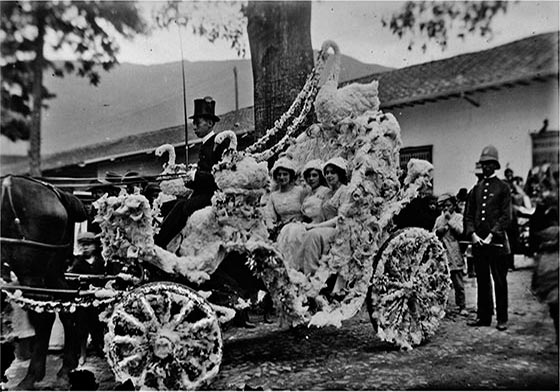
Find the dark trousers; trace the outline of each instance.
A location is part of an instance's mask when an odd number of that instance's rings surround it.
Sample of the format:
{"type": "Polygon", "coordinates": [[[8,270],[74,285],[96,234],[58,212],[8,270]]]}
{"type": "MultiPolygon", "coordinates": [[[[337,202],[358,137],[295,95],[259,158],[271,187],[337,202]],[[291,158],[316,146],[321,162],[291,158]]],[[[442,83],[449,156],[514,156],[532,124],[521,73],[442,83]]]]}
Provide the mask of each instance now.
{"type": "Polygon", "coordinates": [[[173,207],[163,221],[159,233],[154,237],[155,244],[165,249],[169,243],[185,226],[188,219],[194,212],[207,206],[211,205],[211,200],[212,194],[208,195],[200,195],[192,196],[188,199],[178,199],[173,207]]]}
{"type": "Polygon", "coordinates": [[[473,257],[466,257],[467,265],[467,274],[469,278],[475,276],[474,259],[473,257]]]}
{"type": "Polygon", "coordinates": [[[80,308],[75,312],[78,338],[80,343],[80,348],[85,351],[87,344],[88,336],[91,335],[92,347],[99,352],[103,349],[104,343],[104,333],[105,325],[99,319],[99,311],[95,308],[90,309],[88,308],[80,308]]]}
{"type": "Polygon", "coordinates": [[[455,302],[458,307],[462,309],[465,308],[465,292],[463,274],[463,270],[451,270],[450,273],[451,278],[455,294],[455,302]]]}
{"type": "Polygon", "coordinates": [[[498,322],[508,322],[508,296],[507,277],[508,267],[506,257],[498,249],[490,247],[481,247],[473,250],[475,263],[475,268],[477,284],[477,312],[479,320],[486,322],[491,322],[494,306],[492,291],[492,282],[493,280],[494,293],[496,300],[496,313],[498,322]]]}

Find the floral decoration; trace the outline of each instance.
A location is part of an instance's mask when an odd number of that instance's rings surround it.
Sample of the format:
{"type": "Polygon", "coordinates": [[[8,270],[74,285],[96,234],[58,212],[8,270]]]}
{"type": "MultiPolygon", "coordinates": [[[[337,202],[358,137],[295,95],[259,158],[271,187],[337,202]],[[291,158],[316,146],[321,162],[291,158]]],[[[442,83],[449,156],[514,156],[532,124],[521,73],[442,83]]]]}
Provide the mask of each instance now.
{"type": "Polygon", "coordinates": [[[451,282],[448,264],[444,248],[435,235],[419,228],[403,229],[390,241],[380,256],[367,300],[370,316],[375,326],[378,337],[386,341],[394,343],[404,349],[410,349],[434,335],[441,320],[445,314],[445,307],[451,282]]]}
{"type": "Polygon", "coordinates": [[[98,307],[102,308],[112,304],[119,298],[116,295],[108,298],[99,298],[93,295],[91,296],[80,296],[75,298],[71,301],[45,300],[39,300],[23,296],[22,290],[17,290],[13,292],[6,290],[2,290],[6,295],[8,300],[27,311],[34,311],[38,313],[49,313],[60,312],[73,313],[80,308],[87,308],[98,307]]]}
{"type": "Polygon", "coordinates": [[[253,154],[257,161],[267,160],[284,147],[296,131],[300,129],[301,125],[307,116],[313,104],[313,102],[318,90],[318,84],[322,75],[326,60],[328,58],[327,51],[329,47],[323,47],[319,52],[315,66],[305,82],[304,86],[288,110],[277,120],[272,128],[266,131],[264,136],[245,150],[248,154],[253,154]],[[262,151],[270,141],[275,136],[286,127],[287,122],[295,115],[297,108],[301,108],[299,115],[295,118],[289,126],[287,126],[286,133],[281,142],[277,143],[269,150],[262,151]]]}
{"type": "Polygon", "coordinates": [[[136,194],[131,195],[122,190],[119,196],[110,196],[104,195],[93,204],[98,211],[94,221],[98,223],[101,229],[102,256],[107,260],[120,260],[135,259],[139,261],[146,261],[152,259],[154,255],[154,245],[151,207],[147,199],[142,195],[136,194]]]}

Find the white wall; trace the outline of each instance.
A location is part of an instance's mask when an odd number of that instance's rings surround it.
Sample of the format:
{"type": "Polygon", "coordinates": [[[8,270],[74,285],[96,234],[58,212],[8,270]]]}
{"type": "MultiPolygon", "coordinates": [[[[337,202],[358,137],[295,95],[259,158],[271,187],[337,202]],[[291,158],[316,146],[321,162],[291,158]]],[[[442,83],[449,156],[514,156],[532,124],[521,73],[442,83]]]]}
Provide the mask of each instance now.
{"type": "Polygon", "coordinates": [[[423,145],[433,145],[434,181],[434,192],[439,193],[448,191],[455,192],[462,187],[470,188],[475,183],[474,166],[484,145],[492,144],[498,149],[501,166],[498,176],[503,177],[503,170],[508,162],[515,174],[525,178],[531,166],[532,157],[530,132],[540,129],[546,117],[549,121],[549,130],[559,130],[559,112],[558,79],[551,79],[544,82],[534,82],[527,86],[518,86],[473,94],[469,96],[481,105],[477,108],[465,100],[456,98],[391,111],[400,123],[404,148],[423,145]]]}

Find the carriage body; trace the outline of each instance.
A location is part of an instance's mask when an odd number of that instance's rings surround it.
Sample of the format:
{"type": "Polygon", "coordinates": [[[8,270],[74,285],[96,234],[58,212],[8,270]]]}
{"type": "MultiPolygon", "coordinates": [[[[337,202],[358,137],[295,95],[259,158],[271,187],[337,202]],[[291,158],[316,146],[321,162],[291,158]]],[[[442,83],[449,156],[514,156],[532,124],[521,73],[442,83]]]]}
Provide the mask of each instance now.
{"type": "MultiPolygon", "coordinates": [[[[398,179],[402,175],[399,165],[400,129],[394,116],[372,107],[359,114],[330,116],[329,123],[316,124],[300,134],[285,138],[268,150],[226,151],[221,162],[214,167],[214,176],[219,189],[215,193],[210,206],[196,212],[190,217],[185,228],[165,250],[153,244],[153,215],[138,194],[98,200],[101,227],[107,232],[105,250],[113,249],[121,255],[131,255],[165,272],[175,283],[159,283],[159,295],[166,299],[164,286],[175,292],[181,281],[195,290],[207,287],[221,267],[239,259],[263,284],[271,295],[281,325],[336,326],[355,315],[366,303],[377,336],[407,350],[433,336],[443,316],[450,282],[445,252],[435,235],[422,229],[412,228],[395,232],[392,220],[431,180],[432,165],[425,161],[412,160],[403,183],[398,179]],[[309,159],[343,157],[348,163],[351,175],[348,187],[352,197],[340,210],[334,239],[329,250],[321,259],[317,272],[310,277],[288,267],[263,218],[263,205],[270,192],[267,160],[278,145],[295,159],[300,167],[309,159]],[[322,297],[321,291],[331,276],[341,277],[344,284],[340,296],[322,297]]],[[[145,309],[155,310],[150,301],[143,303],[136,298],[144,290],[140,288],[126,295],[124,302],[133,303],[108,316],[110,329],[106,349],[120,379],[132,377],[137,384],[146,385],[146,376],[133,359],[133,347],[154,353],[154,337],[160,333],[135,330],[143,321],[145,309]],[[116,328],[119,323],[128,324],[135,333],[116,328]],[[123,350],[121,346],[135,343],[123,350]]],[[[226,322],[238,311],[247,306],[251,299],[235,293],[224,303],[216,303],[216,292],[199,291],[206,298],[217,313],[215,320],[226,322]]],[[[160,373],[166,374],[154,388],[183,386],[170,369],[158,364],[160,373]],[[167,377],[175,381],[168,385],[161,384],[167,377]]],[[[206,348],[204,359],[213,347],[221,346],[221,341],[211,334],[203,341],[206,348]]],[[[163,313],[170,320],[169,311],[164,307],[154,318],[163,313]]],[[[205,369],[216,370],[215,362],[205,369]]],[[[181,345],[175,344],[176,353],[181,345]]]]}
{"type": "MultiPolygon", "coordinates": [[[[98,301],[112,302],[103,314],[110,330],[105,337],[105,352],[118,381],[132,380],[138,389],[195,389],[211,381],[218,371],[223,347],[219,325],[231,320],[236,312],[250,304],[250,299],[235,292],[219,304],[218,284],[211,284],[219,269],[235,261],[243,265],[271,295],[281,325],[336,326],[355,315],[366,303],[377,336],[406,350],[432,337],[443,315],[449,286],[449,273],[442,245],[433,234],[421,229],[394,231],[392,220],[431,180],[431,163],[412,159],[404,182],[400,182],[399,150],[402,145],[399,126],[394,116],[379,110],[376,82],[337,89],[337,62],[323,87],[318,86],[328,48],[337,46],[329,42],[320,53],[316,67],[286,115],[254,145],[241,152],[231,148],[225,151],[222,161],[212,169],[218,188],[212,199],[212,205],[194,213],[179,236],[165,250],[155,245],[157,205],[153,210],[143,195],[104,196],[94,204],[98,210],[97,220],[102,230],[103,255],[106,260],[146,266],[157,272],[150,283],[128,290],[98,290],[98,301]],[[289,153],[301,168],[309,159],[341,157],[348,161],[350,199],[339,211],[336,234],[328,252],[321,257],[316,274],[308,276],[287,266],[263,218],[262,206],[271,191],[267,161],[282,151],[289,153]],[[331,276],[338,276],[344,282],[340,296],[323,297],[321,291],[331,276]],[[302,125],[313,105],[319,122],[305,129],[302,125]],[[282,129],[285,135],[276,143],[269,143],[282,129]]],[[[234,132],[225,131],[222,136],[235,140],[234,132]]],[[[255,287],[245,287],[250,294],[255,287]]]]}

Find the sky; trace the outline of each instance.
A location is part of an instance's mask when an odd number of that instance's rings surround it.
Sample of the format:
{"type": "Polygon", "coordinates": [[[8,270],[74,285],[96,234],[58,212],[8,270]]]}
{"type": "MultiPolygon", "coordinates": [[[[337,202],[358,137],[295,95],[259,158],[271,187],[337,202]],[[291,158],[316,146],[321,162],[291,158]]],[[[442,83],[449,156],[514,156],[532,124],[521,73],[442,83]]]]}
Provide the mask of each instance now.
{"type": "MultiPolygon", "coordinates": [[[[401,1],[331,1],[323,0],[312,2],[311,38],[313,48],[318,49],[323,41],[331,39],[337,42],[342,52],[365,63],[374,63],[386,66],[399,68],[452,56],[463,53],[482,50],[528,36],[559,29],[559,1],[527,1],[511,2],[508,12],[497,17],[493,26],[494,32],[492,39],[470,36],[466,40],[452,39],[444,52],[434,44],[429,45],[427,52],[423,53],[418,45],[411,51],[407,50],[410,36],[400,40],[381,24],[381,18],[388,18],[405,3],[401,1]]],[[[138,37],[133,42],[122,40],[119,61],[143,64],[150,64],[177,61],[181,59],[178,28],[172,28],[167,31],[158,31],[147,37],[138,37]]],[[[183,27],[181,34],[185,59],[190,61],[234,59],[239,58],[234,50],[229,48],[229,43],[221,41],[211,44],[204,38],[195,36],[183,27]]],[[[147,16],[154,6],[159,6],[157,1],[142,1],[141,6],[147,16]]],[[[247,52],[246,59],[251,56],[247,52]]]]}

